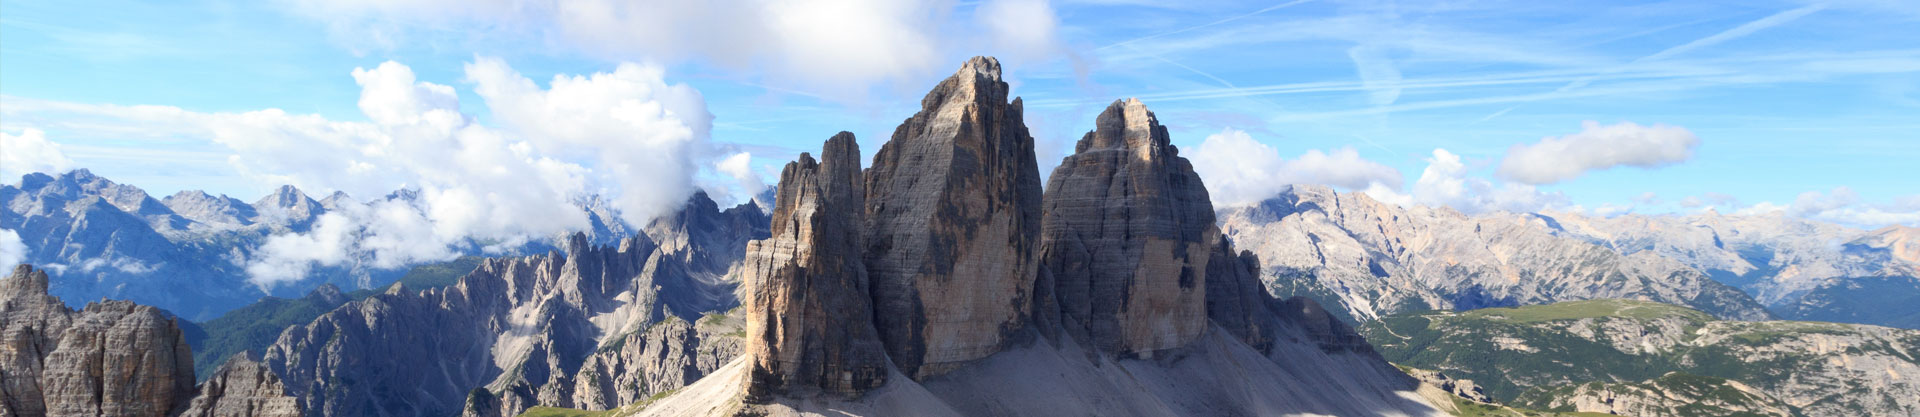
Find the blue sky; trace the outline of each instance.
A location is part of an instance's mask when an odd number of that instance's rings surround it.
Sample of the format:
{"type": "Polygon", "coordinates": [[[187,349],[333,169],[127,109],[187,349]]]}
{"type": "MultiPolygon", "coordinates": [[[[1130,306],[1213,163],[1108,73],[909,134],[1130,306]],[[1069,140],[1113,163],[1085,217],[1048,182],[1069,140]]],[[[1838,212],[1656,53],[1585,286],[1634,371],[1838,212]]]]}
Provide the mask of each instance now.
{"type": "MultiPolygon", "coordinates": [[[[281,182],[296,182],[318,195],[332,189],[368,190],[446,181],[428,168],[378,166],[407,181],[336,183],[326,176],[274,171],[327,172],[325,151],[290,159],[312,137],[273,127],[254,140],[213,120],[268,108],[337,122],[381,124],[365,112],[369,90],[353,73],[392,61],[406,68],[415,82],[452,87],[459,114],[535,144],[543,153],[604,175],[611,162],[543,145],[537,117],[506,113],[476,91],[475,62],[498,60],[543,90],[554,76],[611,73],[627,62],[659,70],[659,80],[696,89],[712,121],[675,160],[694,186],[747,188],[773,178],[769,171],[841,130],[853,131],[870,155],[917,106],[921,94],[970,55],[998,55],[1026,109],[1044,170],[1051,168],[1114,98],[1141,97],[1201,170],[1219,198],[1257,198],[1266,183],[1325,181],[1399,202],[1454,205],[1465,210],[1536,209],[1660,213],[1701,209],[1776,211],[1867,226],[1920,221],[1920,3],[1910,1],[1566,2],[1504,1],[1390,2],[1364,1],[1198,2],[1170,7],[1143,1],[872,2],[861,0],[711,2],[711,7],[524,1],[231,1],[133,2],[6,0],[0,2],[0,127],[17,140],[33,130],[72,163],[163,196],[182,189],[203,189],[251,200],[281,182]],[[1502,170],[1520,162],[1516,148],[1559,176],[1502,170]],[[140,116],[141,105],[166,106],[173,116],[140,116]],[[720,165],[743,151],[748,165],[720,165]]],[[[585,189],[633,187],[632,180],[588,180],[585,189]]],[[[605,137],[585,135],[567,144],[591,148],[605,137]]],[[[379,141],[337,146],[351,154],[379,141]]],[[[10,145],[5,152],[24,156],[28,145],[10,145]]]]}

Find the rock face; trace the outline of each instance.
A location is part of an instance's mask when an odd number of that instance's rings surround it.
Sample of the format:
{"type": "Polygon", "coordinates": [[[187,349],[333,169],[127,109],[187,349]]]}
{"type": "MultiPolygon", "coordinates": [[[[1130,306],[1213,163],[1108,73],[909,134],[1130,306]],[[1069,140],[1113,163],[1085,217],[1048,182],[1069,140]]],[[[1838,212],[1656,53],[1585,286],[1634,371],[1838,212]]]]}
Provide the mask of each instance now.
{"type": "Polygon", "coordinates": [[[1215,240],[1207,267],[1206,304],[1207,314],[1212,323],[1257,351],[1271,354],[1277,330],[1277,316],[1271,312],[1275,301],[1259,280],[1260,265],[1257,256],[1246,250],[1234,255],[1232,244],[1222,235],[1215,240]]]}
{"type": "Polygon", "coordinates": [[[285,388],[277,376],[255,358],[251,352],[242,352],[231,357],[200,387],[197,395],[190,401],[186,410],[178,415],[182,417],[296,417],[302,415],[300,406],[295,398],[287,396],[285,388]]]}
{"type": "Polygon", "coordinates": [[[852,134],[843,132],[827,141],[819,162],[804,153],[782,171],[769,238],[749,243],[744,267],[747,291],[743,304],[747,317],[746,348],[751,368],[745,391],[747,402],[765,402],[775,395],[806,396],[817,391],[852,398],[884,384],[888,373],[887,355],[873,324],[867,271],[863,262],[861,220],[864,196],[858,147],[852,134]]]}
{"type": "Polygon", "coordinates": [[[263,354],[265,362],[313,416],[401,415],[515,415],[532,406],[596,407],[642,398],[692,382],[740,351],[736,335],[700,323],[737,305],[732,293],[738,282],[728,276],[728,266],[743,255],[745,241],[765,236],[767,220],[757,207],[744,206],[722,211],[702,193],[693,197],[679,214],[657,218],[642,235],[623,240],[617,247],[593,246],[584,234],[575,234],[561,251],[535,256],[489,259],[453,286],[415,291],[400,287],[340,307],[306,324],[289,327],[263,354]],[[735,340],[707,344],[708,338],[735,340]]]}
{"type": "Polygon", "coordinates": [[[1056,303],[1062,327],[1072,336],[1104,351],[1122,355],[1150,355],[1154,351],[1182,347],[1207,330],[1206,281],[1213,244],[1219,235],[1208,193],[1188,161],[1170,144],[1167,130],[1139,100],[1114,101],[1097,119],[1096,128],[1077,142],[1076,153],[1065,158],[1050,178],[1042,206],[1045,217],[1040,246],[1043,273],[1037,286],[1039,315],[1047,315],[1056,303]]]}
{"type": "Polygon", "coordinates": [[[922,379],[999,351],[1010,333],[1019,328],[1031,309],[1041,218],[1041,189],[1032,140],[1024,124],[1020,99],[1007,102],[1008,85],[1002,80],[998,61],[976,56],[922,99],[922,110],[899,126],[866,172],[865,257],[874,296],[875,318],[889,355],[903,373],[922,379]]]}
{"type": "Polygon", "coordinates": [[[108,301],[88,304],[83,310],[75,312],[47,293],[49,279],[45,273],[20,264],[0,286],[0,360],[6,370],[0,373],[0,412],[24,416],[81,416],[104,415],[127,416],[166,416],[190,398],[194,391],[191,352],[173,318],[160,310],[123,301],[108,301]]]}
{"type": "Polygon", "coordinates": [[[621,408],[616,415],[699,416],[737,415],[1042,416],[1067,415],[1162,416],[1217,415],[1430,415],[1439,411],[1416,397],[1419,383],[1386,363],[1357,333],[1310,299],[1276,300],[1261,287],[1257,257],[1236,250],[1217,230],[1204,185],[1169,143],[1167,131],[1139,101],[1117,101],[1055,173],[1044,199],[1034,199],[1031,144],[1019,122],[1018,101],[1006,106],[996,61],[976,57],[926,97],[922,112],[902,125],[866,173],[864,256],[878,335],[898,373],[888,373],[867,359],[858,298],[859,273],[849,272],[844,222],[857,221],[860,213],[829,209],[852,201],[851,193],[836,192],[854,165],[851,137],[835,137],[817,165],[807,154],[786,168],[779,189],[774,238],[754,243],[749,265],[749,354],[669,397],[621,408]],[[850,311],[810,304],[817,301],[855,306],[850,311]],[[817,391],[859,395],[809,395],[817,391]]]}
{"type": "Polygon", "coordinates": [[[192,353],[175,318],[158,309],[118,300],[91,303],[78,312],[68,308],[59,299],[47,294],[49,279],[45,272],[20,264],[9,277],[0,280],[0,416],[298,416],[298,410],[256,362],[249,369],[237,359],[199,390],[194,385],[192,353]]]}
{"type": "Polygon", "coordinates": [[[1419,206],[1405,208],[1376,201],[1361,193],[1338,193],[1321,186],[1294,186],[1290,191],[1252,206],[1220,210],[1221,230],[1239,246],[1255,252],[1264,264],[1263,278],[1274,294],[1310,296],[1335,309],[1334,313],[1360,322],[1391,313],[1435,309],[1468,309],[1605,298],[1629,298],[1688,305],[1727,319],[1759,320],[1771,317],[1767,310],[1738,289],[1722,284],[1686,264],[1649,252],[1625,254],[1560,230],[1565,223],[1540,214],[1495,213],[1471,216],[1446,208],[1419,206]]]}

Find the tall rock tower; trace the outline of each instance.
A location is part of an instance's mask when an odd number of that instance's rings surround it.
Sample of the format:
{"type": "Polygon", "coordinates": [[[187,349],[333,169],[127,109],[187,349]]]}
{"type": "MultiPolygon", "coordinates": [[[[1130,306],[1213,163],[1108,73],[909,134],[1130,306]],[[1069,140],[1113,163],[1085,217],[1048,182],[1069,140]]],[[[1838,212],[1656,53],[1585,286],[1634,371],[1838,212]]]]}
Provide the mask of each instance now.
{"type": "Polygon", "coordinates": [[[1078,341],[1119,356],[1150,356],[1155,351],[1184,346],[1207,330],[1206,288],[1212,244],[1220,237],[1207,191],[1190,164],[1169,141],[1168,131],[1139,100],[1117,100],[1098,116],[1095,129],[1078,141],[1075,153],[1062,161],[1050,178],[1043,205],[1045,218],[1040,247],[1043,271],[1038,288],[1037,316],[1041,322],[1055,321],[1078,341]]]}
{"type": "Polygon", "coordinates": [[[745,386],[746,402],[765,402],[777,395],[803,397],[825,393],[851,398],[885,384],[888,374],[886,353],[873,324],[867,271],[862,258],[861,216],[864,196],[858,147],[851,133],[842,132],[826,142],[818,164],[807,153],[785,167],[778,187],[770,238],[749,243],[744,266],[747,290],[743,302],[747,317],[746,350],[751,370],[745,386]]]}
{"type": "Polygon", "coordinates": [[[866,264],[872,283],[875,318],[890,357],[903,373],[918,379],[943,373],[961,364],[999,352],[1009,334],[1023,325],[1031,306],[1041,220],[1041,189],[1031,136],[1024,124],[1020,99],[1007,102],[1009,87],[1001,78],[1001,67],[994,58],[974,57],[924,97],[921,111],[905,121],[876,155],[866,174],[866,264]]]}

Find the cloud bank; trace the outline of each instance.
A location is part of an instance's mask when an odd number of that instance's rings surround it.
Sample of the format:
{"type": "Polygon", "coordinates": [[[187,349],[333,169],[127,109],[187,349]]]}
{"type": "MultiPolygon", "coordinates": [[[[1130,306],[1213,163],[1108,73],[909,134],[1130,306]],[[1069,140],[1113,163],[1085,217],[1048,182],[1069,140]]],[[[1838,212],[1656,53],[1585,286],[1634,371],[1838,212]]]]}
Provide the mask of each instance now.
{"type": "Polygon", "coordinates": [[[1204,181],[1215,204],[1223,206],[1249,204],[1271,197],[1291,184],[1323,184],[1357,190],[1377,186],[1399,189],[1403,176],[1397,169],[1362,158],[1354,148],[1342,148],[1327,152],[1312,149],[1293,159],[1283,159],[1276,149],[1255,140],[1244,131],[1228,128],[1205,139],[1198,147],[1183,153],[1193,162],[1194,168],[1204,181]]]}
{"type": "Polygon", "coordinates": [[[26,174],[36,172],[61,173],[73,169],[73,162],[62,153],[59,144],[47,140],[43,130],[29,128],[16,135],[0,131],[0,177],[9,183],[26,174]]]}
{"type": "MultiPolygon", "coordinates": [[[[309,232],[271,236],[252,256],[241,261],[255,284],[266,287],[302,278],[312,266],[359,265],[385,269],[445,259],[475,247],[512,248],[533,239],[589,227],[588,217],[574,202],[587,195],[605,196],[629,224],[640,224],[678,208],[696,188],[696,176],[715,167],[717,152],[709,140],[712,118],[700,93],[687,85],[668,83],[660,66],[621,63],[610,72],[556,76],[543,88],[498,59],[481,57],[466,65],[463,81],[481,98],[494,125],[483,124],[459,107],[458,91],[452,86],[418,80],[410,67],[393,61],[350,73],[362,91],[357,105],[368,121],[341,121],[273,109],[236,113],[206,113],[165,106],[132,106],[21,102],[22,106],[126,121],[168,134],[207,137],[233,152],[227,159],[240,173],[264,185],[290,184],[309,191],[340,190],[356,196],[380,196],[397,189],[411,190],[417,198],[378,199],[322,215],[309,232]]],[[[10,158],[14,141],[42,141],[37,130],[7,137],[10,158]]]]}
{"type": "Polygon", "coordinates": [[[1581,132],[1565,136],[1545,138],[1535,144],[1516,144],[1509,149],[1498,170],[1498,175],[1505,179],[1532,185],[1552,184],[1580,177],[1588,172],[1623,166],[1654,168],[1679,163],[1691,158],[1700,141],[1692,132],[1682,127],[1662,125],[1643,126],[1629,122],[1603,126],[1593,121],[1586,121],[1581,132]]]}

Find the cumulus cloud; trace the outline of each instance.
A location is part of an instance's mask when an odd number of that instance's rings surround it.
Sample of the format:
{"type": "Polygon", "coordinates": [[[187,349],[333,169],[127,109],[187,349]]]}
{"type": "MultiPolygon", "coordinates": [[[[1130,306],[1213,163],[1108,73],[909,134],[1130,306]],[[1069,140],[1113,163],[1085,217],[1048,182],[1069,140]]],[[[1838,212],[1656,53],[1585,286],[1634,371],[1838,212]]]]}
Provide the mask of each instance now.
{"type": "Polygon", "coordinates": [[[1509,149],[1498,170],[1498,175],[1505,179],[1533,185],[1551,184],[1576,178],[1588,172],[1622,166],[1653,168],[1679,163],[1690,158],[1701,140],[1686,128],[1656,124],[1649,127],[1627,122],[1604,126],[1588,120],[1580,133],[1557,137],[1547,137],[1534,144],[1516,144],[1509,149]]]}
{"type": "Polygon", "coordinates": [[[1184,153],[1193,163],[1195,169],[1207,185],[1212,199],[1219,205],[1250,204],[1271,197],[1290,184],[1322,184],[1357,190],[1371,187],[1400,188],[1403,176],[1398,170],[1363,158],[1353,148],[1342,148],[1327,152],[1312,149],[1293,159],[1283,159],[1276,149],[1255,140],[1244,131],[1229,128],[1208,137],[1196,148],[1184,153]]]}
{"type": "Polygon", "coordinates": [[[59,110],[120,119],[178,134],[208,137],[233,151],[228,160],[238,171],[264,185],[291,184],[310,191],[340,190],[352,195],[379,196],[400,188],[414,191],[418,198],[370,201],[368,205],[328,213],[307,233],[273,236],[242,262],[254,283],[265,288],[302,277],[313,266],[357,265],[384,269],[443,259],[474,246],[515,247],[531,239],[589,227],[585,213],[573,202],[590,194],[604,195],[629,223],[639,224],[678,207],[694,191],[697,172],[710,169],[716,152],[708,139],[712,119],[700,94],[689,86],[667,83],[659,66],[622,64],[612,71],[580,76],[557,75],[544,89],[497,59],[479,58],[466,66],[464,80],[482,100],[494,125],[482,124],[461,109],[455,87],[418,80],[408,66],[393,61],[351,72],[362,93],[357,104],[367,122],[336,121],[317,115],[297,115],[274,109],[237,113],[202,113],[172,107],[63,104],[59,110]]]}
{"type": "Polygon", "coordinates": [[[406,42],[409,36],[476,33],[506,39],[538,39],[547,44],[606,59],[657,62],[700,61],[732,68],[761,68],[776,82],[789,81],[836,87],[862,87],[877,81],[907,81],[947,65],[944,51],[981,47],[1014,52],[1044,49],[1053,43],[1057,20],[1045,0],[991,0],[977,5],[976,14],[984,17],[972,25],[952,19],[961,6],[943,0],[795,0],[634,1],[612,0],[296,0],[291,3],[295,12],[327,23],[335,35],[355,45],[390,49],[406,42]],[[985,31],[990,45],[967,44],[973,37],[942,37],[947,33],[974,33],[985,31]]]}
{"type": "Polygon", "coordinates": [[[73,168],[73,162],[64,155],[59,144],[48,140],[42,130],[28,128],[17,135],[0,131],[0,178],[5,178],[8,183],[26,174],[35,172],[62,173],[73,168]]]}
{"type": "Polygon", "coordinates": [[[0,267],[4,267],[8,270],[26,260],[26,248],[21,238],[14,230],[6,229],[0,229],[0,267]]]}
{"type": "Polygon", "coordinates": [[[745,192],[750,195],[757,193],[766,187],[763,177],[752,168],[751,161],[751,154],[747,152],[739,152],[718,160],[715,164],[717,171],[733,179],[737,184],[737,189],[745,192]]]}
{"type": "Polygon", "coordinates": [[[1477,213],[1494,211],[1531,212],[1567,207],[1569,201],[1563,194],[1556,192],[1543,192],[1530,185],[1511,183],[1496,184],[1490,180],[1469,175],[1469,168],[1460,156],[1445,149],[1435,149],[1427,160],[1429,164],[1411,189],[1410,201],[1419,204],[1449,206],[1467,213],[1477,213]]]}

